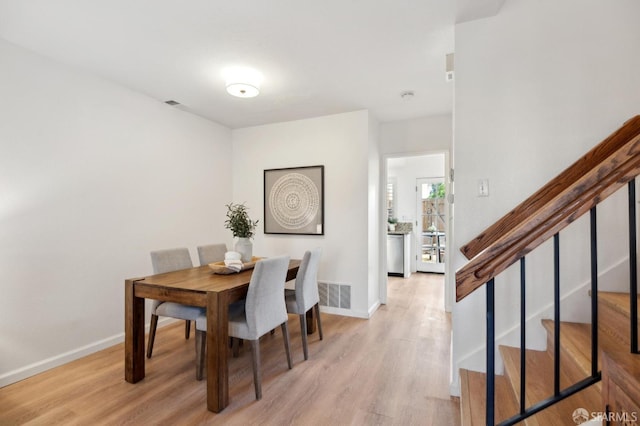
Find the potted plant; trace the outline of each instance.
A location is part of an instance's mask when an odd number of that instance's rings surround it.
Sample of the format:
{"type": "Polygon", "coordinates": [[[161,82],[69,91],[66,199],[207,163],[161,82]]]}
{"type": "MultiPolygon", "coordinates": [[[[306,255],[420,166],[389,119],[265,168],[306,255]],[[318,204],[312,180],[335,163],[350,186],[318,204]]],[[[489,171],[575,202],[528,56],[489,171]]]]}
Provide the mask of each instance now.
{"type": "Polygon", "coordinates": [[[388,220],[388,230],[391,231],[395,231],[397,222],[398,222],[397,218],[389,217],[388,220]]]}
{"type": "Polygon", "coordinates": [[[253,236],[259,220],[252,221],[248,214],[248,208],[243,204],[237,204],[231,203],[226,205],[227,209],[225,224],[225,228],[230,229],[234,237],[237,237],[238,239],[235,245],[235,250],[241,254],[241,262],[248,262],[252,260],[252,244],[251,239],[253,236]]]}

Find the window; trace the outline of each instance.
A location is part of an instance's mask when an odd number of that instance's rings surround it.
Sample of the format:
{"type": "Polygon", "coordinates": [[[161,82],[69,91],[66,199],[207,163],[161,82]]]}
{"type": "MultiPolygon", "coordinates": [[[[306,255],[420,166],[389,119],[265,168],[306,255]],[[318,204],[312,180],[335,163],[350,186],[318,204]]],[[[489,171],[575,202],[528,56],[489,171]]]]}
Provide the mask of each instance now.
{"type": "Polygon", "coordinates": [[[396,217],[397,205],[396,189],[397,187],[397,179],[394,177],[389,177],[387,184],[386,198],[387,214],[387,219],[396,217]]]}

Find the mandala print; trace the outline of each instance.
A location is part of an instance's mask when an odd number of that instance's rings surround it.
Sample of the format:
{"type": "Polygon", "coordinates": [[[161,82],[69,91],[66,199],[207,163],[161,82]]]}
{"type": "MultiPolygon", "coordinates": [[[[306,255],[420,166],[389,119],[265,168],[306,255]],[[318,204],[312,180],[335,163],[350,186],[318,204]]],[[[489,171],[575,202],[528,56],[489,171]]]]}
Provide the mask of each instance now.
{"type": "Polygon", "coordinates": [[[278,179],[274,184],[269,195],[269,203],[271,213],[278,224],[287,230],[299,229],[304,227],[311,223],[318,213],[320,199],[317,187],[310,178],[299,173],[289,173],[278,179]]]}

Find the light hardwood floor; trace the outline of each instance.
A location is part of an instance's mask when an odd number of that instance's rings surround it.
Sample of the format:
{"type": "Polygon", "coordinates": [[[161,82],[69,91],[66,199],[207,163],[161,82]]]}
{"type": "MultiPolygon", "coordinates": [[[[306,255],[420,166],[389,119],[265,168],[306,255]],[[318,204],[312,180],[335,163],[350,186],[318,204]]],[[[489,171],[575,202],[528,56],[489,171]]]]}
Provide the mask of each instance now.
{"type": "Polygon", "coordinates": [[[460,425],[459,401],[449,397],[450,317],[442,310],[443,279],[440,275],[414,274],[409,279],[389,278],[388,305],[382,306],[369,321],[323,313],[324,340],[319,342],[317,332],[309,338],[309,361],[303,361],[298,317],[289,316],[294,369],[288,370],[280,331],[262,338],[263,399],[256,402],[253,389],[250,353],[247,346],[236,359],[230,357],[230,404],[221,414],[206,411],[205,381],[196,382],[194,338],[185,341],[182,322],[158,329],[153,358],[147,362],[145,379],[134,385],[124,381],[123,344],[118,345],[12,385],[0,389],[0,425],[29,424],[93,425],[98,424],[148,424],[189,425],[193,424],[342,425],[460,425]]]}

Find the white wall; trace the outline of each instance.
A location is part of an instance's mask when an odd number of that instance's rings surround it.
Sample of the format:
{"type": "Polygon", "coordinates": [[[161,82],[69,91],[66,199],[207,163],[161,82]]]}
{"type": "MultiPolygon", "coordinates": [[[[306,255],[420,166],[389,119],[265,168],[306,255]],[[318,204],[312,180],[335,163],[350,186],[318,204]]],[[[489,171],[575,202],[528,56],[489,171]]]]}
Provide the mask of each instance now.
{"type": "Polygon", "coordinates": [[[197,265],[196,245],[228,239],[224,227],[224,201],[231,199],[231,133],[228,129],[39,56],[0,40],[0,230],[0,268],[2,272],[0,304],[0,386],[123,340],[124,279],[151,273],[149,250],[181,246],[189,247],[197,265]]]}
{"type": "Polygon", "coordinates": [[[324,236],[265,235],[261,224],[254,238],[254,254],[265,256],[285,254],[300,258],[307,249],[318,246],[324,248],[318,279],[327,282],[352,285],[351,311],[342,313],[366,318],[376,302],[369,299],[369,253],[370,235],[369,222],[376,219],[368,211],[370,193],[370,158],[371,154],[370,119],[367,110],[349,113],[233,130],[233,202],[246,202],[252,217],[263,222],[263,171],[267,169],[319,165],[325,165],[324,236]]]}
{"type": "Polygon", "coordinates": [[[449,113],[443,115],[427,116],[414,119],[382,123],[380,125],[380,155],[387,155],[411,153],[423,153],[433,151],[447,151],[451,149],[452,137],[452,117],[449,113]]]}
{"type": "MultiPolygon", "coordinates": [[[[634,54],[640,45],[640,27],[636,24],[640,11],[640,3],[634,0],[605,1],[601,0],[531,1],[507,0],[497,16],[456,26],[455,128],[456,200],[455,247],[459,248],[602,140],[629,118],[640,112],[640,56],[634,54]],[[477,198],[477,180],[488,177],[490,184],[490,197],[477,198]]],[[[456,378],[458,367],[483,368],[485,325],[485,290],[480,290],[455,305],[453,318],[454,332],[453,353],[456,378]]],[[[549,302],[548,274],[537,271],[536,265],[548,266],[548,246],[531,259],[529,283],[530,303],[528,310],[536,327],[549,302]]],[[[563,297],[584,284],[584,276],[576,270],[588,267],[579,235],[573,229],[560,237],[565,261],[579,263],[563,270],[563,297]]],[[[506,281],[517,276],[517,271],[512,271],[496,284],[498,307],[517,306],[518,290],[506,281]]],[[[509,334],[519,312],[516,307],[497,312],[497,335],[509,334]]],[[[601,265],[602,270],[613,267],[624,255],[621,244],[609,239],[601,242],[601,253],[608,253],[610,265],[601,265]]],[[[456,268],[462,267],[467,260],[456,250],[453,254],[456,268]]],[[[532,330],[532,345],[543,343],[544,334],[532,330]]],[[[617,229],[604,229],[601,234],[618,233],[617,229]]],[[[615,197],[607,202],[614,205],[619,202],[615,197]]],[[[610,205],[603,210],[619,210],[610,205]]]]}

